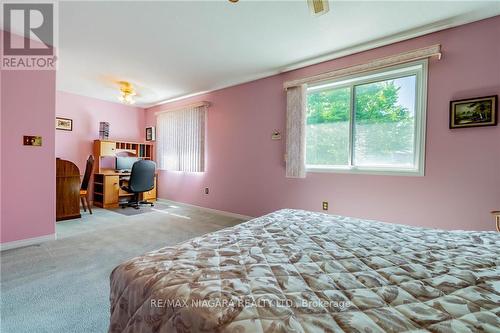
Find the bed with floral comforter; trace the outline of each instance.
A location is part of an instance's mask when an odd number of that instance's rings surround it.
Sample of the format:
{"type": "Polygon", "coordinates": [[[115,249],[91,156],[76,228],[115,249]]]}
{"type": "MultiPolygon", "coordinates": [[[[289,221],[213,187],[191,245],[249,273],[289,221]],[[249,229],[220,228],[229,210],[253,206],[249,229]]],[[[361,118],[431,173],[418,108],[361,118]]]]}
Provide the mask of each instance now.
{"type": "Polygon", "coordinates": [[[109,332],[145,333],[152,332],[418,332],[500,332],[500,281],[499,258],[500,235],[495,232],[446,231],[420,228],[297,210],[284,209],[236,226],[202,236],[171,247],[166,247],[130,260],[115,268],[111,275],[111,318],[109,332]]]}

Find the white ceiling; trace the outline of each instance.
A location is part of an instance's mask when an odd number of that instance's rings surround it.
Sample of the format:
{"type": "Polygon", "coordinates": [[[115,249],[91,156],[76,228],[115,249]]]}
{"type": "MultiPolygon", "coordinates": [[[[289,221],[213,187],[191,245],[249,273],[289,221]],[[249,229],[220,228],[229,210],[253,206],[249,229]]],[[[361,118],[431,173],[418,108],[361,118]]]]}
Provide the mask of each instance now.
{"type": "Polygon", "coordinates": [[[61,2],[59,6],[59,65],[57,81],[60,90],[117,102],[118,86],[113,82],[126,79],[136,86],[138,91],[137,106],[149,106],[170,99],[189,94],[217,89],[277,73],[288,69],[333,57],[335,52],[342,52],[375,40],[387,38],[386,42],[500,14],[500,1],[478,1],[384,2],[330,1],[330,13],[316,18],[309,13],[306,0],[288,1],[261,1],[241,0],[236,5],[227,1],[129,2],[120,1],[104,2],[61,2]]]}

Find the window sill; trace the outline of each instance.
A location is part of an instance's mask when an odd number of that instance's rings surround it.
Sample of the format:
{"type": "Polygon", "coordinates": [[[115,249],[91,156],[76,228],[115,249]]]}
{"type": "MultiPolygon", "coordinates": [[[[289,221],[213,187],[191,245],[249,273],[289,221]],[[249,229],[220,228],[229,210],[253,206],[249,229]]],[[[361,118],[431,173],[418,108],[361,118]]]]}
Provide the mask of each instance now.
{"type": "Polygon", "coordinates": [[[306,166],[306,172],[311,173],[330,173],[353,174],[375,175],[398,176],[403,176],[424,177],[424,172],[422,168],[421,170],[415,169],[408,169],[386,168],[381,167],[379,168],[346,167],[338,166],[339,167],[325,166],[306,166]]]}

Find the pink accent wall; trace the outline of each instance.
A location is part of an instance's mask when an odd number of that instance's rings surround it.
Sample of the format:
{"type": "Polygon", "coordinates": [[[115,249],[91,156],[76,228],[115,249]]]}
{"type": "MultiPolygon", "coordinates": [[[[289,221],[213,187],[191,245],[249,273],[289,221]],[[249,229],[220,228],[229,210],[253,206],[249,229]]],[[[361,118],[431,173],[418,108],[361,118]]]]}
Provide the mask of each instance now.
{"type": "Polygon", "coordinates": [[[89,97],[58,91],[56,94],[56,115],[60,117],[73,119],[73,131],[55,130],[55,153],[57,157],[74,162],[79,168],[82,175],[85,170],[86,160],[89,155],[93,153],[93,141],[99,138],[99,122],[104,121],[110,123],[110,140],[118,140],[143,141],[145,137],[144,116],[145,112],[142,108],[124,105],[119,103],[114,103],[89,97]]]}
{"type": "Polygon", "coordinates": [[[1,154],[0,181],[2,194],[0,198],[1,238],[2,243],[54,234],[55,230],[55,158],[59,157],[75,162],[83,175],[86,159],[93,149],[93,140],[98,138],[99,121],[106,121],[110,123],[110,139],[140,141],[144,140],[144,109],[132,107],[68,93],[55,91],[55,72],[45,71],[1,71],[1,154]],[[73,132],[61,131],[54,128],[55,115],[73,119],[73,132]],[[42,148],[22,146],[22,137],[24,135],[41,135],[43,139],[42,148]]]}
{"type": "Polygon", "coordinates": [[[207,135],[207,170],[203,173],[160,172],[159,197],[216,209],[256,216],[282,208],[299,208],[320,211],[322,201],[329,200],[331,213],[412,225],[447,229],[494,230],[494,223],[489,211],[500,208],[500,127],[476,128],[449,130],[448,125],[450,100],[473,97],[500,94],[500,44],[491,39],[500,34],[500,16],[413,39],[282,74],[149,109],[146,113],[146,125],[155,125],[155,111],[205,100],[213,103],[208,112],[207,135]],[[430,45],[438,43],[442,45],[443,60],[432,59],[429,64],[426,155],[426,177],[309,173],[306,179],[286,179],[283,158],[285,141],[271,141],[272,129],[285,129],[285,96],[282,87],[284,81],[303,77],[430,45]],[[204,195],[204,187],[210,187],[210,195],[204,195]]]}
{"type": "MultiPolygon", "coordinates": [[[[2,118],[3,111],[2,100],[2,72],[4,72],[0,70],[0,242],[1,244],[2,234],[3,234],[2,229],[3,210],[2,209],[2,194],[3,190],[2,183],[2,168],[3,150],[2,145],[3,147],[2,141],[3,143],[2,132],[2,123],[3,125],[2,118]]],[[[0,37],[0,43],[3,43],[3,37],[0,37]]],[[[3,31],[1,29],[0,31],[0,35],[3,35],[3,31]]]]}
{"type": "Polygon", "coordinates": [[[49,235],[55,233],[55,155],[54,151],[55,141],[54,125],[55,109],[55,72],[42,70],[35,71],[25,70],[15,71],[7,70],[1,72],[1,208],[1,234],[0,239],[1,243],[49,235]],[[41,135],[43,140],[41,147],[23,146],[23,135],[41,135]]]}

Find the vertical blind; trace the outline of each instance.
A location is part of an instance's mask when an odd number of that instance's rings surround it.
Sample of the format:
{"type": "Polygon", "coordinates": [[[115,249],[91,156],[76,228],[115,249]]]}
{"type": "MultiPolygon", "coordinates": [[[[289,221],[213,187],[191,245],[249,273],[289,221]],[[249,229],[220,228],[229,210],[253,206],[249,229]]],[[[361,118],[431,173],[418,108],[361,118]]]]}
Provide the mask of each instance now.
{"type": "Polygon", "coordinates": [[[157,119],[157,153],[159,168],[164,170],[194,172],[201,172],[205,171],[205,139],[206,105],[201,105],[173,111],[168,111],[158,114],[157,119]]]}

